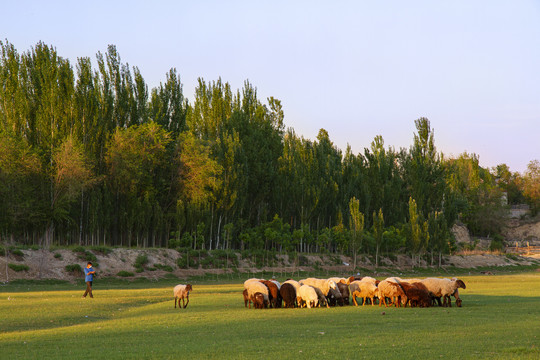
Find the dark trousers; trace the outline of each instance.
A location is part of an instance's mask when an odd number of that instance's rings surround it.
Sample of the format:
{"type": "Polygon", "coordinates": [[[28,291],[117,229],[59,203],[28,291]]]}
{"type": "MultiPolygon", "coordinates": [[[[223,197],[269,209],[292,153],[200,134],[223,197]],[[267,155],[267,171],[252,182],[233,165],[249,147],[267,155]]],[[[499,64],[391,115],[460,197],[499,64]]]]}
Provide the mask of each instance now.
{"type": "Polygon", "coordinates": [[[92,289],[92,281],[87,281],[86,283],[87,287],[85,292],[83,296],[84,297],[86,297],[88,293],[92,299],[93,298],[92,289]]]}

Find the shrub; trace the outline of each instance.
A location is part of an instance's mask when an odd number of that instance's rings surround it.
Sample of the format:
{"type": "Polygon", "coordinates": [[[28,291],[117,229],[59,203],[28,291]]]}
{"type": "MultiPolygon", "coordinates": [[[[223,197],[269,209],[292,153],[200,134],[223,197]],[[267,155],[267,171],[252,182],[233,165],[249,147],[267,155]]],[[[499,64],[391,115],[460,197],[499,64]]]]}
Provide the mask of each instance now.
{"type": "Polygon", "coordinates": [[[10,248],[9,250],[13,256],[14,255],[20,257],[24,257],[24,254],[20,249],[16,248],[10,248]]]}
{"type": "Polygon", "coordinates": [[[24,271],[28,271],[29,269],[30,268],[26,265],[22,264],[16,264],[10,263],[9,262],[8,267],[17,272],[24,271]]]}
{"type": "Polygon", "coordinates": [[[136,272],[140,273],[140,272],[144,271],[144,267],[148,264],[149,261],[147,255],[145,254],[140,254],[136,259],[134,265],[135,269],[136,267],[136,272]]]}
{"type": "Polygon", "coordinates": [[[490,249],[492,251],[501,251],[503,248],[503,243],[501,241],[493,240],[492,239],[489,250],[490,249]]]}
{"type": "Polygon", "coordinates": [[[5,248],[1,246],[0,247],[0,256],[5,256],[5,248]]]}
{"type": "Polygon", "coordinates": [[[167,265],[158,264],[154,264],[154,267],[157,269],[163,270],[168,272],[172,272],[173,270],[173,268],[171,266],[167,265]]]}
{"type": "Polygon", "coordinates": [[[75,253],[84,253],[86,251],[84,247],[80,246],[77,246],[71,250],[75,253]]]}
{"type": "Polygon", "coordinates": [[[90,248],[95,252],[97,252],[103,255],[107,255],[111,253],[112,251],[113,250],[109,247],[103,246],[94,246],[90,248]]]}
{"type": "Polygon", "coordinates": [[[62,255],[59,253],[55,253],[54,256],[54,258],[58,259],[62,259],[62,255]]]}
{"type": "Polygon", "coordinates": [[[130,277],[134,276],[134,273],[127,271],[121,271],[117,273],[117,276],[124,277],[130,277]]]}
{"type": "Polygon", "coordinates": [[[69,264],[71,265],[66,265],[65,268],[66,272],[73,273],[82,273],[83,271],[80,265],[78,264],[69,264]]]}

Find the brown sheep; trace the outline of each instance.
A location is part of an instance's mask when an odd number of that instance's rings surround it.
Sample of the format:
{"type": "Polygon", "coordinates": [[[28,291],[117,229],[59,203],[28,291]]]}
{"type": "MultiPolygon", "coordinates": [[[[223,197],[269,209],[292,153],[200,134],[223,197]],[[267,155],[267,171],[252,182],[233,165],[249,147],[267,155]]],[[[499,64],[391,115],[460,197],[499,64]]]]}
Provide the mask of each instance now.
{"type": "Polygon", "coordinates": [[[278,286],[272,281],[264,280],[259,280],[262,284],[266,285],[269,291],[269,299],[271,307],[276,308],[281,307],[281,304],[282,300],[280,295],[278,286]]]}
{"type": "Polygon", "coordinates": [[[425,286],[419,286],[415,283],[400,282],[399,284],[404,291],[407,298],[407,303],[412,307],[418,306],[419,307],[429,307],[432,305],[432,301],[430,295],[425,286]]]}
{"type": "Polygon", "coordinates": [[[266,308],[268,307],[268,303],[265,299],[264,295],[262,294],[263,293],[257,292],[253,294],[250,300],[253,302],[255,310],[256,309],[261,309],[266,308]]]}
{"type": "MultiPolygon", "coordinates": [[[[345,284],[341,282],[336,284],[340,292],[342,297],[342,302],[341,300],[342,305],[349,305],[350,303],[349,301],[350,293],[348,284],[345,284]]],[[[348,281],[351,279],[350,278],[346,280],[348,281]]]]}
{"type": "Polygon", "coordinates": [[[289,308],[293,308],[295,307],[296,299],[296,291],[295,286],[289,283],[285,283],[281,286],[280,293],[284,303],[284,307],[289,308]]]}
{"type": "Polygon", "coordinates": [[[248,294],[248,290],[246,289],[243,290],[243,295],[245,306],[246,307],[248,307],[248,302],[250,302],[250,299],[248,294]]]}

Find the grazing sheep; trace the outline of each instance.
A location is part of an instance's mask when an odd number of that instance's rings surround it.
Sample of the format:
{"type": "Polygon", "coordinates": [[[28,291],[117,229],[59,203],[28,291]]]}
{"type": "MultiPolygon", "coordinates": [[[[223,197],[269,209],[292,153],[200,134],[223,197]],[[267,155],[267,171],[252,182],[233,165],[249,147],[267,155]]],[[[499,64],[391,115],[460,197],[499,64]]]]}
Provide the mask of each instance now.
{"type": "Polygon", "coordinates": [[[285,282],[281,287],[280,292],[280,294],[282,298],[284,303],[284,307],[289,308],[293,308],[295,307],[297,292],[295,286],[290,283],[285,282]]]}
{"type": "Polygon", "coordinates": [[[308,285],[313,286],[318,288],[322,291],[325,296],[327,296],[330,290],[330,288],[335,289],[337,287],[335,282],[331,280],[325,279],[309,278],[298,281],[302,285],[308,285]]]}
{"type": "Polygon", "coordinates": [[[178,301],[178,308],[181,308],[180,303],[180,299],[182,299],[183,308],[186,308],[189,302],[189,292],[192,291],[192,285],[190,284],[185,285],[181,284],[174,286],[173,292],[175,299],[175,307],[176,309],[177,299],[178,301]],[[187,301],[184,305],[184,299],[187,299],[187,301]]]}
{"type": "Polygon", "coordinates": [[[262,309],[267,307],[267,302],[265,301],[264,294],[260,293],[261,292],[256,292],[256,293],[252,295],[251,300],[253,302],[255,310],[256,309],[262,309]]]}
{"type": "Polygon", "coordinates": [[[249,284],[249,283],[254,282],[260,282],[258,281],[263,280],[265,279],[251,278],[249,279],[247,279],[244,283],[244,288],[247,289],[249,284]]]}
{"type": "Polygon", "coordinates": [[[365,281],[353,281],[350,285],[350,291],[352,295],[353,302],[357,307],[358,305],[356,298],[362,298],[362,305],[364,306],[366,303],[368,298],[371,299],[371,305],[373,306],[375,302],[374,299],[375,297],[379,297],[379,290],[377,286],[373,282],[369,281],[365,281]]]}
{"type": "Polygon", "coordinates": [[[268,304],[269,300],[269,290],[267,286],[259,281],[249,281],[246,286],[246,282],[243,284],[245,284],[248,295],[249,301],[250,299],[249,308],[251,308],[251,302],[255,293],[259,292],[263,295],[265,304],[268,304]]]}
{"type": "MultiPolygon", "coordinates": [[[[451,300],[450,296],[455,294],[456,291],[459,287],[464,289],[467,287],[463,281],[456,278],[450,279],[431,278],[427,278],[421,281],[433,295],[434,297],[438,298],[442,297],[443,301],[442,306],[446,306],[451,307],[451,300]]],[[[459,307],[461,304],[461,298],[458,305],[459,307]]],[[[458,297],[459,299],[459,292],[458,297]]],[[[457,304],[457,297],[456,302],[457,304]]]]}
{"type": "Polygon", "coordinates": [[[297,292],[297,298],[298,306],[301,307],[307,306],[308,308],[315,307],[318,305],[318,297],[316,292],[314,288],[308,285],[301,285],[297,292]]]}
{"type": "Polygon", "coordinates": [[[347,287],[347,285],[341,282],[336,284],[336,289],[332,289],[331,287],[327,297],[328,304],[332,306],[337,306],[335,305],[343,306],[343,298],[340,289],[340,285],[347,287]]]}
{"type": "Polygon", "coordinates": [[[278,288],[279,291],[281,287],[281,284],[279,283],[280,282],[274,279],[270,279],[272,280],[268,280],[274,283],[278,288]]]}
{"type": "MultiPolygon", "coordinates": [[[[317,295],[318,301],[318,307],[325,306],[329,309],[329,305],[325,295],[323,293],[319,288],[312,286],[311,286],[315,291],[317,295]]],[[[332,290],[331,288],[330,290],[332,290]]]]}
{"type": "MultiPolygon", "coordinates": [[[[404,281],[399,283],[405,293],[408,302],[411,307],[416,307],[414,306],[423,307],[430,307],[432,304],[432,302],[430,294],[424,286],[418,286],[417,283],[409,283],[404,281]]],[[[418,284],[423,285],[419,283],[418,284]]]]}
{"type": "Polygon", "coordinates": [[[388,279],[385,279],[378,284],[379,294],[380,292],[379,301],[379,307],[384,303],[386,308],[388,305],[386,298],[389,298],[391,301],[390,305],[394,304],[396,307],[400,307],[401,303],[406,304],[407,300],[405,293],[400,285],[388,279]]]}
{"type": "Polygon", "coordinates": [[[337,284],[342,283],[348,285],[353,281],[355,280],[354,276],[352,276],[348,278],[338,277],[331,277],[327,279],[333,281],[337,284]]]}
{"type": "Polygon", "coordinates": [[[372,283],[376,285],[378,284],[378,280],[377,280],[374,278],[367,276],[363,277],[361,277],[358,279],[355,278],[355,281],[361,281],[368,282],[372,283]]]}
{"type": "Polygon", "coordinates": [[[277,285],[272,281],[262,280],[259,281],[268,287],[269,293],[269,301],[272,307],[276,308],[281,307],[281,297],[279,293],[279,289],[277,285]]]}
{"type": "Polygon", "coordinates": [[[341,298],[341,301],[342,305],[348,305],[350,304],[349,300],[350,294],[348,283],[346,284],[345,284],[341,282],[336,284],[340,292],[342,300],[341,298]]]}
{"type": "Polygon", "coordinates": [[[456,306],[461,307],[462,307],[462,301],[459,296],[459,292],[457,288],[453,295],[455,298],[456,306]]]}
{"type": "Polygon", "coordinates": [[[302,285],[298,282],[292,279],[288,279],[282,284],[288,283],[294,286],[297,292],[300,287],[302,285]]]}

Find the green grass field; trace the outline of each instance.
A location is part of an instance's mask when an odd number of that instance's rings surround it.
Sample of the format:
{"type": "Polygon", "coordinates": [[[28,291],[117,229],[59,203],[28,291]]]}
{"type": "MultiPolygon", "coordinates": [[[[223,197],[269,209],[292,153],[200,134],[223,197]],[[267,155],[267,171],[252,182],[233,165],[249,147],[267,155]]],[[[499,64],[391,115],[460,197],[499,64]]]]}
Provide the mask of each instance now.
{"type": "Polygon", "coordinates": [[[461,276],[468,287],[460,291],[463,308],[381,308],[377,306],[306,309],[279,309],[257,310],[244,308],[241,284],[194,284],[188,309],[174,309],[171,279],[156,283],[94,282],[94,299],[81,299],[84,285],[35,283],[10,284],[0,287],[0,359],[219,359],[223,358],[246,359],[464,359],[540,359],[540,272],[491,276],[461,276]]]}

